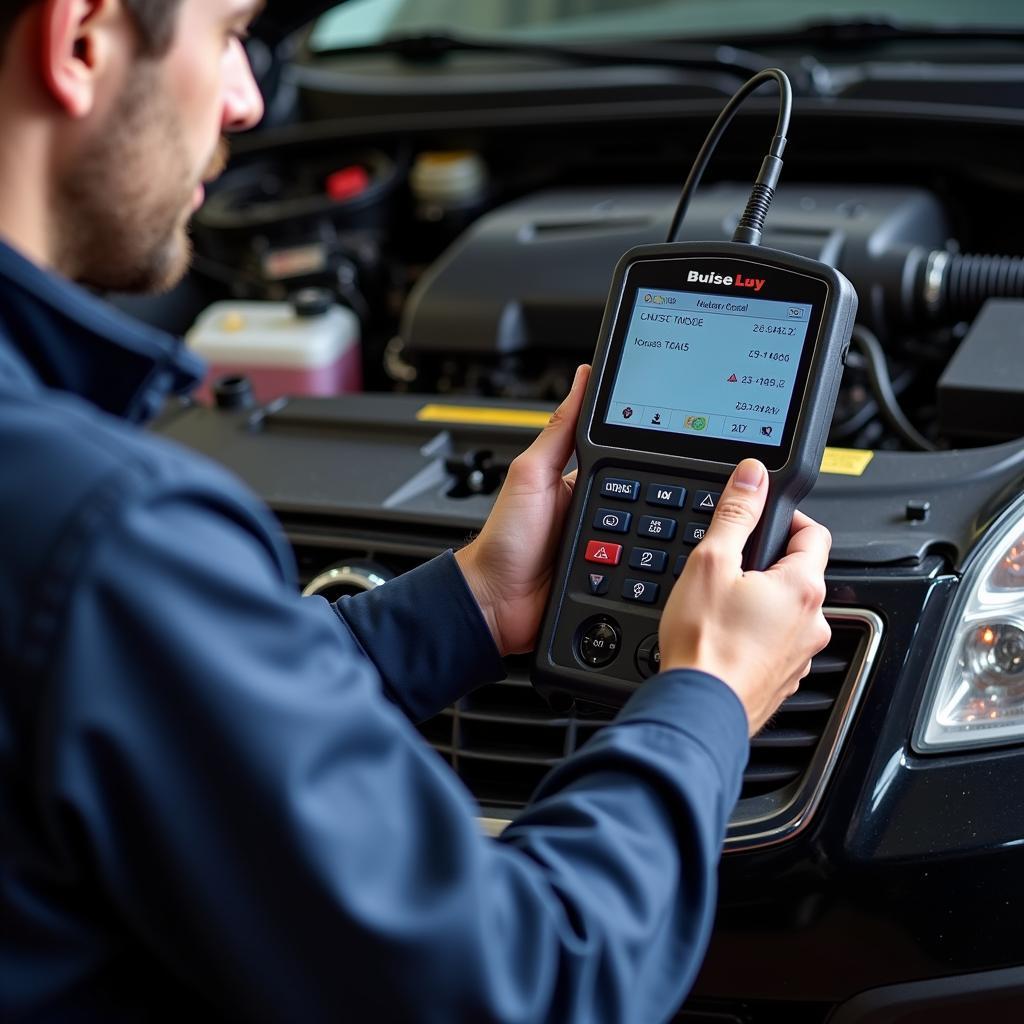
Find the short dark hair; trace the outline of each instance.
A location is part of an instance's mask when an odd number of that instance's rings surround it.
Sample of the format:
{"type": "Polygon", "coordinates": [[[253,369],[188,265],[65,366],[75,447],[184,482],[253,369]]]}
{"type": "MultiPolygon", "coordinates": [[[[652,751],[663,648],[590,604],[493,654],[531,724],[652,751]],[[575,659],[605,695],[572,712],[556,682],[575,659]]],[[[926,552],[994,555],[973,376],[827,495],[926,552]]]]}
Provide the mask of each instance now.
{"type": "MultiPolygon", "coordinates": [[[[141,50],[145,56],[160,57],[169,50],[174,38],[177,16],[182,0],[121,0],[124,6],[136,23],[141,50]]],[[[0,53],[6,45],[10,33],[19,17],[40,0],[4,0],[3,8],[0,12],[0,53]]]]}

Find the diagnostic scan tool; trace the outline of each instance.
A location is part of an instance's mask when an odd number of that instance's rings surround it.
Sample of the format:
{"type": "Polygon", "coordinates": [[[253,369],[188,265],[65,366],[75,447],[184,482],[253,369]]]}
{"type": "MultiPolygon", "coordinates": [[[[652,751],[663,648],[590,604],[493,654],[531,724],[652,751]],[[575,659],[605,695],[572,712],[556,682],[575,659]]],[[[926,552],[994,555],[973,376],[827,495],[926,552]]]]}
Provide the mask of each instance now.
{"type": "MultiPolygon", "coordinates": [[[[701,543],[724,485],[739,461],[757,457],[769,470],[769,494],[764,514],[745,551],[744,567],[761,570],[776,561],[786,547],[794,509],[817,479],[858,304],[853,288],[842,275],[822,263],[759,246],[761,226],[777,181],[785,135],[779,130],[733,242],[692,242],[640,247],[627,252],[616,269],[577,433],[578,480],[531,675],[541,692],[582,697],[617,705],[659,667],[658,628],[662,608],[690,553],[701,543]]],[[[681,200],[670,237],[674,237],[707,155],[703,151],[681,200]]],[[[750,80],[748,91],[783,73],[772,70],[750,80]]]]}

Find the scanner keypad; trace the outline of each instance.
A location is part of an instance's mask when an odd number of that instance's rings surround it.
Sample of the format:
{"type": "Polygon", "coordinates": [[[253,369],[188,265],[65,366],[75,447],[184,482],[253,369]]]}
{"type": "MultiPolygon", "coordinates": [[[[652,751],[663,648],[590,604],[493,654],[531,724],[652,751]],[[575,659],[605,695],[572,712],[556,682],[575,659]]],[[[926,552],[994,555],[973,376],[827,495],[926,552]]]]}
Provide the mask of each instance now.
{"type": "Polygon", "coordinates": [[[721,494],[723,480],[673,477],[667,474],[608,467],[598,472],[591,485],[583,520],[584,526],[571,568],[569,600],[563,611],[572,625],[572,649],[576,664],[592,671],[609,671],[614,663],[616,673],[634,674],[636,683],[658,671],[657,617],[691,553],[703,539],[721,494]]]}
{"type": "Polygon", "coordinates": [[[702,479],[679,479],[667,475],[608,468],[597,473],[584,518],[585,526],[573,569],[574,588],[613,604],[639,604],[661,608],[689,554],[703,538],[721,494],[721,481],[702,479]],[[600,564],[601,583],[596,582],[595,562],[600,564]],[[615,543],[609,543],[609,534],[615,534],[615,543]],[[611,498],[619,507],[608,507],[611,498]]]}

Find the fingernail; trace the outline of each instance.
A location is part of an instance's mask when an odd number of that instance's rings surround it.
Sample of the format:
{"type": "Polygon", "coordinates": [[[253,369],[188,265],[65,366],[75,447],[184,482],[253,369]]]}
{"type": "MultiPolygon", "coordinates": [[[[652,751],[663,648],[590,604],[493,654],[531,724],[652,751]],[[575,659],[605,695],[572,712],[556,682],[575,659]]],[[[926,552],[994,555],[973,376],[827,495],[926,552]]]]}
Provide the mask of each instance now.
{"type": "Polygon", "coordinates": [[[733,478],[733,482],[736,487],[753,491],[759,490],[764,477],[764,468],[758,461],[751,459],[746,459],[738,465],[733,478]]]}
{"type": "Polygon", "coordinates": [[[570,394],[576,390],[580,382],[583,373],[586,367],[586,364],[582,364],[577,367],[570,390],[570,394]]]}

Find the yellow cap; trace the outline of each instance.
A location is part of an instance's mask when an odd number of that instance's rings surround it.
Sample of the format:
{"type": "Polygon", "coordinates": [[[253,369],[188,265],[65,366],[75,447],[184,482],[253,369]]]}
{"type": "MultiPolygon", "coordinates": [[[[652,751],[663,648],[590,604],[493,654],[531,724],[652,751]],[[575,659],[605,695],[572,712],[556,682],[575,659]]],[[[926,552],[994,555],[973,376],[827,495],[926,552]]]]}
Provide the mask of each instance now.
{"type": "Polygon", "coordinates": [[[246,319],[244,315],[238,312],[232,312],[225,314],[221,322],[221,329],[228,333],[236,333],[240,332],[246,328],[246,319]]]}

